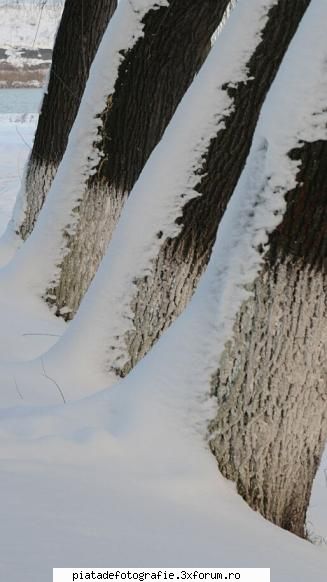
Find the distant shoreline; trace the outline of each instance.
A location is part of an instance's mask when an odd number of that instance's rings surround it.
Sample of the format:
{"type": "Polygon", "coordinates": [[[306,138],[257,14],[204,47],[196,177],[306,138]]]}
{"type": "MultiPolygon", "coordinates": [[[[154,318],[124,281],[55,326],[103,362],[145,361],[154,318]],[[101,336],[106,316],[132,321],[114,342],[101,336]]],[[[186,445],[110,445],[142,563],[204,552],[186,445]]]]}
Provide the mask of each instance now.
{"type": "Polygon", "coordinates": [[[52,58],[52,50],[57,28],[60,21],[64,0],[0,0],[0,88],[42,88],[46,82],[52,58]]]}
{"type": "Polygon", "coordinates": [[[14,47],[10,49],[6,48],[0,48],[0,89],[11,88],[42,88],[46,81],[51,64],[52,53],[52,49],[20,49],[14,47]]]}

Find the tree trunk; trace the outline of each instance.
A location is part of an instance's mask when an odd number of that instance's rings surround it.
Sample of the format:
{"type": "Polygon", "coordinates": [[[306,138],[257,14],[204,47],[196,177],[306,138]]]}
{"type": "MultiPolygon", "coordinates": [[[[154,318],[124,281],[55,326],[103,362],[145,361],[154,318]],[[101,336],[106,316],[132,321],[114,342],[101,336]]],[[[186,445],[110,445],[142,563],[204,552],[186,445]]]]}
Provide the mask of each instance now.
{"type": "MultiPolygon", "coordinates": [[[[195,260],[191,271],[181,255],[174,255],[171,240],[178,235],[180,227],[176,222],[187,202],[199,194],[193,187],[199,183],[203,162],[212,140],[227,123],[235,105],[226,88],[228,84],[245,86],[252,81],[248,77],[247,64],[258,47],[275,1],[258,0],[249,5],[239,2],[202,68],[177,110],[159,145],[150,157],[131,194],[125,205],[104,259],[93,282],[65,336],[47,356],[47,366],[57,370],[68,355],[74,369],[78,369],[78,362],[87,359],[92,377],[100,370],[104,373],[106,385],[128,371],[142,354],[148,350],[164,328],[166,320],[171,321],[177,314],[185,297],[193,291],[193,285],[189,285],[190,272],[195,279],[205,265],[200,263],[197,274],[195,260]],[[153,289],[153,295],[142,293],[142,283],[153,289]],[[171,251],[168,264],[166,248],[171,251]],[[149,285],[154,278],[156,285],[149,285]]],[[[216,220],[210,211],[216,207],[207,199],[207,217],[202,224],[216,220]]],[[[198,238],[206,228],[199,226],[195,215],[189,226],[198,225],[198,238]]],[[[197,254],[196,230],[190,252],[197,254]]],[[[213,182],[215,177],[215,169],[212,163],[213,182]]],[[[209,188],[210,179],[208,175],[207,183],[209,188]]]]}
{"type": "Polygon", "coordinates": [[[302,165],[298,178],[299,186],[287,195],[287,210],[283,222],[270,237],[270,250],[263,269],[253,287],[253,295],[242,308],[235,324],[234,335],[223,356],[215,386],[219,407],[218,415],[212,426],[214,433],[211,446],[223,474],[237,483],[238,491],[253,508],[278,525],[301,536],[305,537],[305,519],[313,481],[327,439],[327,287],[326,254],[327,212],[327,143],[319,141],[312,144],[305,144],[301,150],[292,152],[293,159],[301,159],[302,165]]]}
{"type": "MultiPolygon", "coordinates": [[[[233,297],[224,319],[236,322],[219,355],[219,369],[213,380],[213,388],[218,400],[218,412],[210,427],[211,433],[210,443],[222,474],[235,481],[239,492],[251,507],[276,524],[302,537],[306,536],[305,519],[313,482],[327,439],[327,237],[327,158],[326,63],[327,49],[323,22],[327,16],[327,5],[321,0],[313,0],[285,58],[273,88],[263,109],[256,133],[256,146],[251,153],[236,193],[239,197],[252,191],[252,207],[245,204],[241,223],[247,234],[248,260],[240,264],[240,280],[246,287],[247,299],[232,306],[238,291],[243,286],[237,281],[227,289],[233,297]],[[257,157],[258,145],[264,138],[265,147],[257,157]],[[253,281],[248,272],[256,273],[253,281]],[[282,206],[279,198],[285,196],[282,206]]],[[[243,246],[245,241],[241,231],[239,235],[243,246]]]]}
{"type": "Polygon", "coordinates": [[[25,186],[18,203],[24,212],[18,214],[14,226],[17,233],[24,239],[28,238],[33,229],[39,213],[66,148],[69,134],[75,119],[89,74],[90,67],[95,55],[104,32],[117,4],[117,0],[66,0],[62,17],[56,37],[48,87],[44,97],[33,146],[27,168],[25,179],[25,186]]]}
{"type": "Polygon", "coordinates": [[[286,0],[279,0],[270,9],[265,27],[261,34],[261,40],[247,64],[248,80],[237,84],[226,85],[227,92],[232,99],[233,105],[224,119],[224,126],[212,141],[204,157],[203,164],[198,183],[195,188],[200,195],[187,203],[177,223],[184,225],[176,239],[168,239],[163,247],[151,273],[138,282],[138,293],[133,303],[132,309],[134,313],[134,328],[125,339],[129,355],[129,362],[118,372],[123,376],[145,355],[162,333],[183,310],[192,295],[198,280],[209,259],[216,234],[217,228],[236,185],[250,149],[252,139],[262,104],[278,69],[289,44],[308,5],[311,0],[298,0],[291,3],[286,0]]]}
{"type": "Polygon", "coordinates": [[[171,0],[169,4],[150,10],[144,18],[144,34],[131,49],[124,54],[119,70],[115,88],[101,117],[103,121],[102,139],[98,146],[103,158],[88,181],[84,194],[79,205],[75,210],[78,214],[77,230],[67,240],[68,251],[59,269],[60,277],[58,285],[48,292],[49,302],[56,305],[58,315],[64,313],[67,319],[73,316],[95,273],[104,254],[126,198],[131,190],[151,152],[160,139],[178,104],[207,55],[211,37],[223,15],[229,0],[205,0],[200,3],[196,0],[171,0]]]}

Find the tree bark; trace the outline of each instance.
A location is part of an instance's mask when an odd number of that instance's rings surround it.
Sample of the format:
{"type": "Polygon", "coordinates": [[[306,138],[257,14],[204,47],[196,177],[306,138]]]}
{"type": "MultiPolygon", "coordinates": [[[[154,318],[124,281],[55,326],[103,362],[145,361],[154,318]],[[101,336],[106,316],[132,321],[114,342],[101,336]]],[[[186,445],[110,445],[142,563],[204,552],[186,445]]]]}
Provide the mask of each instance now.
{"type": "Polygon", "coordinates": [[[308,143],[290,153],[292,159],[301,161],[301,169],[297,178],[298,186],[287,195],[287,209],[281,224],[270,236],[270,249],[263,268],[253,286],[253,295],[242,307],[235,322],[233,338],[226,346],[214,384],[214,391],[218,399],[218,414],[211,426],[212,431],[211,446],[223,475],[235,481],[239,492],[252,507],[274,523],[302,537],[306,536],[305,519],[313,482],[327,438],[327,266],[326,239],[327,227],[327,141],[308,143]]]}
{"type": "Polygon", "coordinates": [[[68,251],[60,267],[59,284],[53,289],[48,290],[48,302],[55,305],[57,314],[64,314],[67,319],[73,316],[95,273],[104,254],[126,198],[131,190],[151,152],[159,141],[178,104],[207,55],[211,37],[223,16],[229,0],[206,0],[200,3],[196,0],[171,0],[169,4],[149,11],[144,18],[144,34],[131,49],[124,54],[113,94],[108,99],[108,105],[102,116],[104,124],[100,146],[102,160],[88,181],[84,195],[76,211],[79,215],[76,232],[67,241],[68,251]]]}
{"type": "Polygon", "coordinates": [[[226,88],[233,101],[232,111],[226,116],[224,126],[212,140],[205,157],[196,189],[200,195],[186,204],[182,215],[176,223],[184,225],[176,239],[169,239],[164,245],[150,275],[138,282],[138,293],[132,306],[134,314],[134,328],[125,339],[130,360],[118,373],[123,376],[146,354],[162,333],[185,308],[209,259],[219,223],[235,187],[249,152],[254,132],[262,104],[281,63],[282,59],[308,5],[311,0],[298,0],[292,3],[285,0],[279,0],[269,11],[268,19],[262,34],[262,39],[248,62],[248,80],[226,88]]]}
{"type": "Polygon", "coordinates": [[[104,32],[117,4],[117,0],[66,0],[62,17],[56,37],[48,87],[44,97],[33,146],[27,168],[23,195],[25,200],[19,202],[26,206],[23,215],[15,226],[17,234],[25,240],[31,233],[67,145],[68,137],[77,113],[89,73],[91,65],[104,32]]]}

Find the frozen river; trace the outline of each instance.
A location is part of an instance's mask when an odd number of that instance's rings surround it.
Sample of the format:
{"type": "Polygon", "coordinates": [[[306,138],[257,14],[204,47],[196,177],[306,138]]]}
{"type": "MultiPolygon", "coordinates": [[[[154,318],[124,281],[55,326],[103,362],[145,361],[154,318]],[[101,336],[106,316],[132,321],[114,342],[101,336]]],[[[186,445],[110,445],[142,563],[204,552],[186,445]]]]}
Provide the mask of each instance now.
{"type": "Polygon", "coordinates": [[[0,114],[15,114],[36,113],[38,112],[43,93],[43,89],[0,89],[0,114]]]}

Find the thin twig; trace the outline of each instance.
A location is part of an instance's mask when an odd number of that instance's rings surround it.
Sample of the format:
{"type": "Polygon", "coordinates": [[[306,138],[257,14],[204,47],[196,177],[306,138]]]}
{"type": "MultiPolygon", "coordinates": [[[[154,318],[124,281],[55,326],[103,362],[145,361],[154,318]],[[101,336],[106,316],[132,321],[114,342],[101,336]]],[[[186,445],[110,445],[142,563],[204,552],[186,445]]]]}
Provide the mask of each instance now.
{"type": "Polygon", "coordinates": [[[22,334],[23,337],[28,336],[43,336],[56,337],[60,337],[62,336],[58,334],[46,333],[26,333],[22,334]]]}
{"type": "MultiPolygon", "coordinates": [[[[76,101],[78,105],[81,103],[81,99],[67,84],[60,75],[56,72],[54,63],[53,65],[52,63],[51,71],[51,75],[52,74],[61,82],[63,86],[70,94],[76,101]]],[[[91,112],[93,114],[93,110],[88,102],[87,103],[84,96],[84,101],[83,101],[91,112]]]]}
{"type": "Polygon", "coordinates": [[[30,144],[28,144],[28,143],[24,138],[18,129],[17,125],[15,125],[15,129],[17,133],[20,137],[23,142],[30,150],[32,149],[30,144]]]}
{"type": "Polygon", "coordinates": [[[75,98],[78,103],[80,102],[80,100],[78,96],[67,84],[62,78],[56,71],[55,69],[55,65],[52,65],[51,72],[62,84],[67,91],[75,98]]]}
{"type": "Polygon", "coordinates": [[[18,394],[21,399],[22,401],[23,399],[23,397],[18,385],[17,381],[14,375],[13,377],[14,381],[16,390],[18,394]]]}
{"type": "Polygon", "coordinates": [[[47,2],[47,0],[43,0],[43,2],[40,7],[40,14],[38,23],[35,35],[33,42],[32,48],[34,48],[37,37],[39,30],[41,22],[42,14],[45,6],[47,2]]]}
{"type": "Polygon", "coordinates": [[[81,28],[82,52],[82,60],[83,68],[84,78],[85,84],[87,80],[87,76],[86,55],[85,46],[84,25],[84,0],[81,0],[81,28]]]}
{"type": "Polygon", "coordinates": [[[42,356],[40,359],[42,367],[44,377],[54,383],[58,390],[61,396],[64,403],[66,404],[66,400],[64,395],[60,387],[56,381],[52,378],[48,376],[45,370],[44,361],[42,356]]]}

